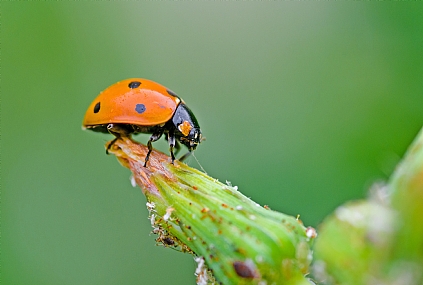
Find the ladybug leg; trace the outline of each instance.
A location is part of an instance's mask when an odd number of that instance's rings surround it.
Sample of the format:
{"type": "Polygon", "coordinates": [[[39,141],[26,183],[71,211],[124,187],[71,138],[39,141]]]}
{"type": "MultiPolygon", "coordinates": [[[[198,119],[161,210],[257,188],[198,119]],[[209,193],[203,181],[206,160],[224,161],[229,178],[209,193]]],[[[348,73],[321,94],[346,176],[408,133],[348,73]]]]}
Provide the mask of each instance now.
{"type": "Polygon", "coordinates": [[[109,144],[106,149],[106,153],[108,156],[109,152],[109,151],[114,144],[119,138],[120,137],[114,137],[116,138],[112,140],[109,144]]]}
{"type": "Polygon", "coordinates": [[[131,133],[128,130],[118,125],[114,124],[108,124],[107,127],[108,132],[116,137],[112,140],[107,147],[106,152],[106,154],[109,154],[109,151],[115,142],[122,136],[127,136],[131,133]]]}
{"type": "Polygon", "coordinates": [[[148,150],[148,152],[145,159],[144,167],[146,167],[149,159],[149,157],[153,149],[152,144],[152,142],[154,142],[158,140],[162,136],[163,132],[163,130],[159,130],[158,132],[152,134],[147,144],[148,150]]]}
{"type": "Polygon", "coordinates": [[[181,148],[181,147],[180,143],[176,140],[174,148],[175,152],[175,154],[174,152],[175,156],[178,154],[181,148]]]}
{"type": "Polygon", "coordinates": [[[181,162],[185,160],[185,159],[191,155],[191,151],[188,151],[188,152],[184,154],[184,155],[180,157],[179,161],[181,161],[181,162]]]}
{"type": "Polygon", "coordinates": [[[173,150],[175,146],[176,142],[176,139],[173,133],[174,132],[169,132],[168,135],[168,142],[170,147],[170,151],[172,162],[173,165],[175,158],[175,154],[174,156],[173,150]]]}

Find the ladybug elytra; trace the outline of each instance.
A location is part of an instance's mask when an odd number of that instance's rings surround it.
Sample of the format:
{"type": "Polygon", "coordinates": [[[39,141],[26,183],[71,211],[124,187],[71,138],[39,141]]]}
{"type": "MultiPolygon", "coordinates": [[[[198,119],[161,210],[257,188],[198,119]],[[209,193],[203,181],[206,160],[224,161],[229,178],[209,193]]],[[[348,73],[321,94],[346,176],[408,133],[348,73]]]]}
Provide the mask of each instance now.
{"type": "Polygon", "coordinates": [[[109,133],[113,134],[116,138],[110,143],[106,152],[119,137],[140,133],[149,133],[151,136],[147,143],[148,151],[145,160],[144,166],[146,166],[150,155],[152,151],[152,143],[158,140],[164,133],[169,144],[172,163],[175,161],[174,149],[179,150],[179,146],[178,141],[187,147],[190,153],[195,149],[202,139],[201,131],[197,120],[192,112],[186,105],[184,101],[173,92],[162,85],[146,79],[136,78],[131,78],[119,82],[109,87],[98,95],[98,96],[91,104],[86,112],[83,122],[83,128],[98,132],[109,133]]]}

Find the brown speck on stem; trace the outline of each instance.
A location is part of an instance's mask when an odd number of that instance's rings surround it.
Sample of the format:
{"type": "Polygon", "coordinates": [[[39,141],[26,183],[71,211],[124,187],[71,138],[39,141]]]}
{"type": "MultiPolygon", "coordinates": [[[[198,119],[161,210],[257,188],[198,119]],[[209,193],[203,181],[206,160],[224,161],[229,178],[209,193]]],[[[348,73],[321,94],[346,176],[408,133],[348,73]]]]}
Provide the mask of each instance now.
{"type": "Polygon", "coordinates": [[[251,279],[253,278],[257,278],[258,276],[257,270],[254,264],[251,260],[246,260],[248,261],[237,261],[233,262],[233,266],[237,275],[243,278],[247,278],[251,279]]]}

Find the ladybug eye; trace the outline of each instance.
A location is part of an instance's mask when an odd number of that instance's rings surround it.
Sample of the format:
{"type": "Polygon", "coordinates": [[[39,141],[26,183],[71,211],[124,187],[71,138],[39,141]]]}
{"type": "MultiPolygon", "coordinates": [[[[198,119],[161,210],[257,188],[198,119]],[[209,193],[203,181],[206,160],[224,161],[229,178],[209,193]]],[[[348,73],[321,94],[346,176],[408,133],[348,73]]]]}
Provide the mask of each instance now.
{"type": "Polygon", "coordinates": [[[140,86],[141,84],[141,82],[137,81],[132,81],[134,82],[130,82],[128,85],[129,88],[134,89],[140,86]]]}
{"type": "Polygon", "coordinates": [[[100,102],[98,102],[94,107],[94,113],[98,113],[100,109],[100,102]]]}

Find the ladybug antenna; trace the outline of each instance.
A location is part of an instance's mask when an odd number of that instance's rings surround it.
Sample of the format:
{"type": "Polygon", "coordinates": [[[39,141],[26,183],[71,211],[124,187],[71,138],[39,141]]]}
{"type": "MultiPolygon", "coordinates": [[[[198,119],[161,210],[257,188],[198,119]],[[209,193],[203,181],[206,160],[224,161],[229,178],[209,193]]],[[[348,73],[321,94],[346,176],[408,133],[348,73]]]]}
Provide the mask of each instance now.
{"type": "Polygon", "coordinates": [[[192,154],[192,155],[200,167],[203,172],[207,175],[208,175],[204,168],[202,166],[199,161],[196,157],[193,151],[192,154]]]}

